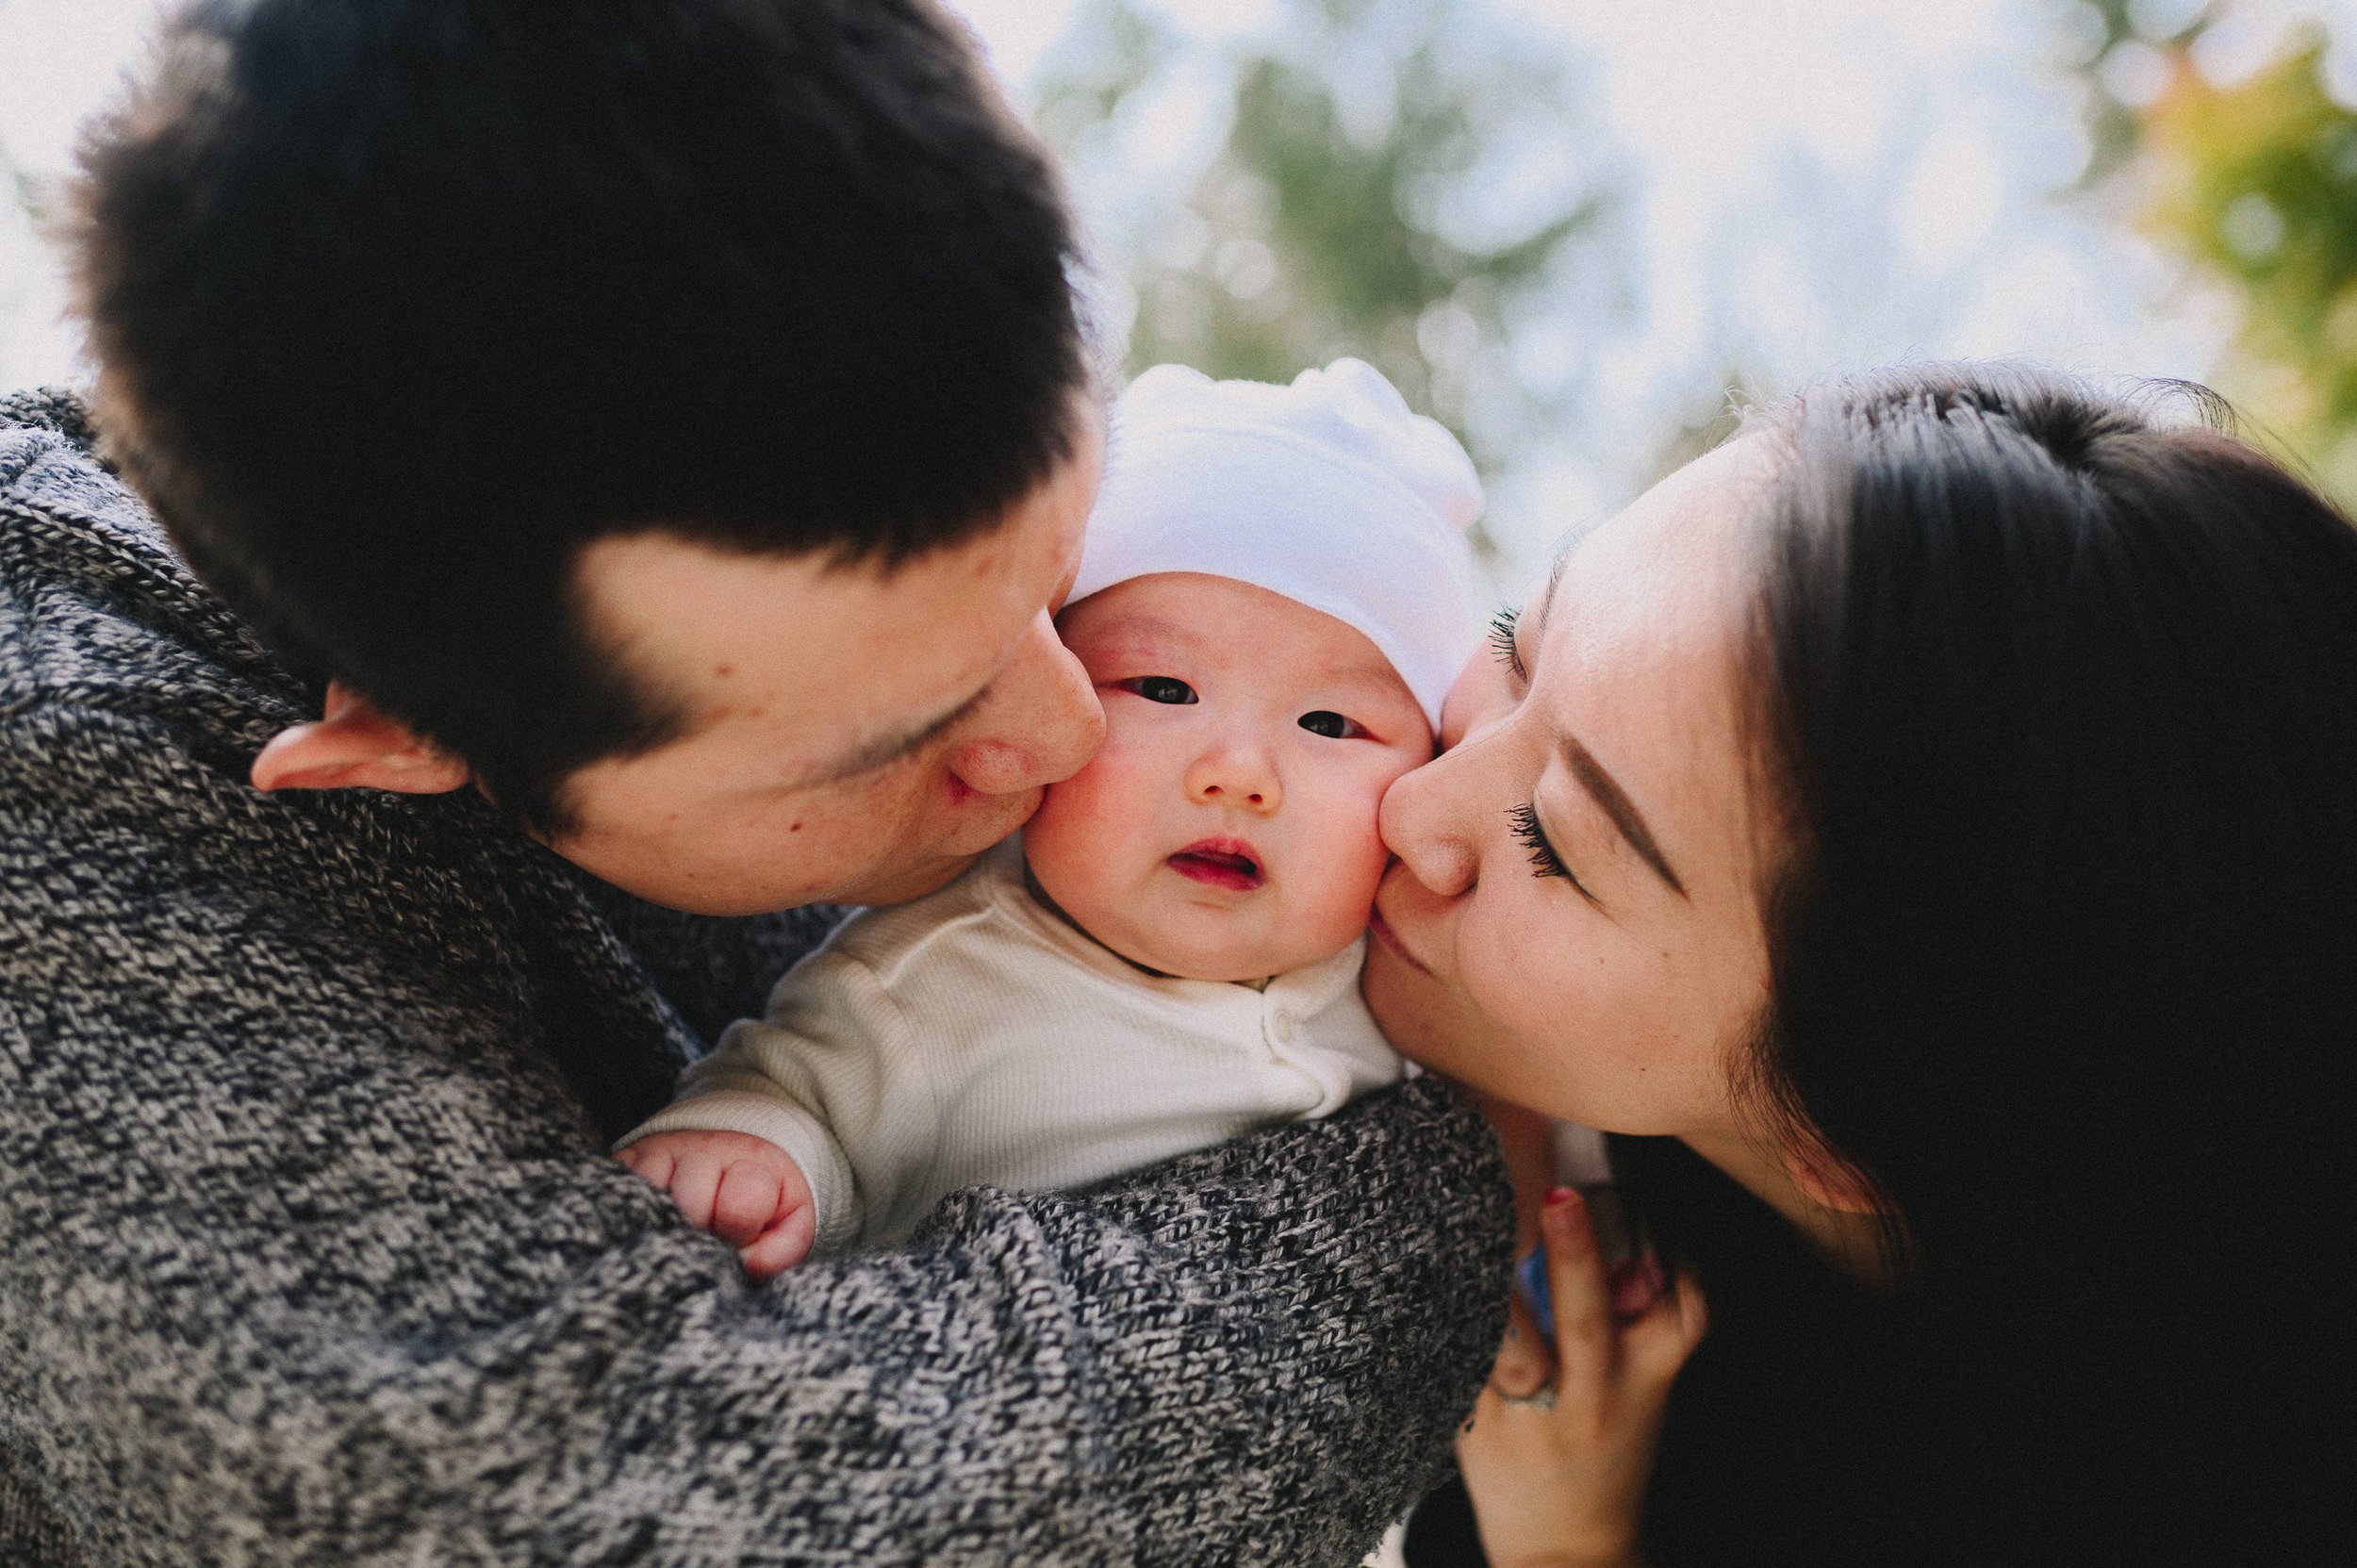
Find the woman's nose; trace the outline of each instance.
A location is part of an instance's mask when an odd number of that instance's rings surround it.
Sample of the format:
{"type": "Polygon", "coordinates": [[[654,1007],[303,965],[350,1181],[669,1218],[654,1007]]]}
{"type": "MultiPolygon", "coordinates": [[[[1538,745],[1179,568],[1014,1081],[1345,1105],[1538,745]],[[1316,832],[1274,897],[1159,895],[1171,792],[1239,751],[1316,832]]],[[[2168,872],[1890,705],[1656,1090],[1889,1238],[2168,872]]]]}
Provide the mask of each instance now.
{"type": "Polygon", "coordinates": [[[1102,740],[1105,718],[1086,670],[1060,641],[1045,610],[1034,620],[1017,655],[1000,673],[981,705],[969,717],[949,754],[950,769],[969,787],[984,795],[1010,795],[1067,779],[1086,765],[1102,740]]]}
{"type": "Polygon", "coordinates": [[[1468,819],[1466,786],[1474,783],[1466,768],[1467,752],[1457,749],[1394,780],[1381,801],[1377,824],[1382,841],[1417,881],[1435,895],[1453,899],[1471,891],[1478,879],[1478,841],[1468,819]]]}
{"type": "Polygon", "coordinates": [[[1274,814],[1282,804],[1282,790],[1277,772],[1266,748],[1250,739],[1224,736],[1198,755],[1187,771],[1185,785],[1189,798],[1197,803],[1225,805],[1263,815],[1274,814]]]}

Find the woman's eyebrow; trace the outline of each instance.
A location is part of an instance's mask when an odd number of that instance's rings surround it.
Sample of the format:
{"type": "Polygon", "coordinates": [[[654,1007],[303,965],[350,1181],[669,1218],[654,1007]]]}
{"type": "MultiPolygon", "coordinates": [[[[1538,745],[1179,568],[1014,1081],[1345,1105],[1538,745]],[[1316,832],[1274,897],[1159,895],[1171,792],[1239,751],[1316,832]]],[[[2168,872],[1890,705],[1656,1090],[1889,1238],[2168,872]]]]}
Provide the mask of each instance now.
{"type": "Polygon", "coordinates": [[[1653,838],[1640,810],[1613,778],[1577,738],[1565,734],[1559,740],[1558,749],[1567,766],[1635,852],[1656,872],[1672,891],[1690,902],[1690,896],[1653,838]]]}
{"type": "MultiPolygon", "coordinates": [[[[1552,609],[1555,595],[1564,571],[1572,547],[1568,545],[1557,556],[1551,569],[1545,588],[1542,592],[1539,615],[1535,622],[1533,643],[1534,653],[1539,642],[1542,639],[1552,609]]],[[[1536,663],[1525,660],[1526,665],[1536,663]]]]}

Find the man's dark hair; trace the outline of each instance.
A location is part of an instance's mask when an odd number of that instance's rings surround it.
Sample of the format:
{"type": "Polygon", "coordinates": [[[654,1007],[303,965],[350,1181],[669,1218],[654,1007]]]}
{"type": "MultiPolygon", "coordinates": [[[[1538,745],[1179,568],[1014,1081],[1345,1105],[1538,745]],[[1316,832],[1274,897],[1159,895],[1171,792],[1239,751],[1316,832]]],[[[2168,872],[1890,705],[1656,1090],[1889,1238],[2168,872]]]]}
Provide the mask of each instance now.
{"type": "Polygon", "coordinates": [[[502,807],[542,833],[567,825],[562,782],[585,763],[661,744],[678,721],[593,644],[571,584],[581,548],[597,537],[655,529],[733,552],[829,555],[884,566],[981,535],[1069,455],[1085,362],[1066,276],[1073,239],[1050,163],[1004,109],[960,25],[926,0],[200,0],[168,26],[153,70],[88,144],[73,237],[116,452],[200,574],[313,677],[335,676],[467,762],[502,807]]]}

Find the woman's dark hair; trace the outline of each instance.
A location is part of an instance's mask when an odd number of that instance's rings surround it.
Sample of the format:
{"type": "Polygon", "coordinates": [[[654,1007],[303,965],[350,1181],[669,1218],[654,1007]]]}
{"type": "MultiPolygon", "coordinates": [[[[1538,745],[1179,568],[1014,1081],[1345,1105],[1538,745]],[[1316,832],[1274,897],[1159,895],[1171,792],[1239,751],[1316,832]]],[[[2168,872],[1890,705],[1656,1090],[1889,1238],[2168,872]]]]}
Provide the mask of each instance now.
{"type": "Polygon", "coordinates": [[[600,536],[660,529],[721,550],[891,564],[981,535],[1070,454],[1088,371],[1066,274],[1074,242],[1049,159],[1008,115],[962,25],[931,0],[195,0],[167,26],[154,68],[89,143],[72,232],[115,449],[191,563],[226,600],[312,676],[338,676],[468,762],[502,806],[542,830],[563,825],[562,782],[587,762],[661,743],[676,721],[589,635],[571,586],[581,548],[600,536]]]}
{"type": "Polygon", "coordinates": [[[1750,1064],[1789,1134],[1820,1139],[1887,1201],[1902,1237],[1900,1300],[1935,1386],[1920,1465],[1965,1561],[2347,1560],[2357,1461],[2351,1239],[2357,1210],[2357,531],[2299,478],[2219,427],[2217,399],[2179,386],[2112,397],[2068,377],[2021,368],[1937,365],[1880,371],[1806,393],[1758,421],[1785,451],[1766,515],[1754,685],[1762,771],[1786,807],[1788,854],[1767,902],[1774,999],[1750,1064]]]}

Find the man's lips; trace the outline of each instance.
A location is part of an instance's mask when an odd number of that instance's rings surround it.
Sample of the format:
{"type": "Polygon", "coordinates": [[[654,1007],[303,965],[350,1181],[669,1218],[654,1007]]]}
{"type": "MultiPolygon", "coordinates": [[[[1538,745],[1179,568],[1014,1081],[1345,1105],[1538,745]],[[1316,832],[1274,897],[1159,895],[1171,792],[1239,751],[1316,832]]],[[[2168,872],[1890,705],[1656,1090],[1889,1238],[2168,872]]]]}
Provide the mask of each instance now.
{"type": "Polygon", "coordinates": [[[1197,882],[1236,891],[1252,891],[1263,885],[1266,877],[1259,854],[1247,841],[1219,836],[1198,841],[1168,857],[1166,864],[1177,872],[1197,882]]]}

